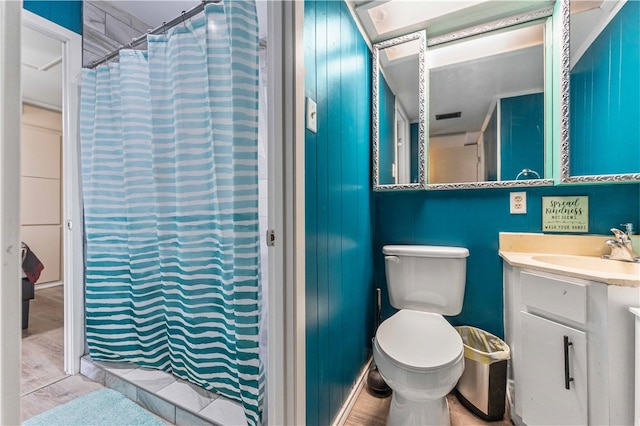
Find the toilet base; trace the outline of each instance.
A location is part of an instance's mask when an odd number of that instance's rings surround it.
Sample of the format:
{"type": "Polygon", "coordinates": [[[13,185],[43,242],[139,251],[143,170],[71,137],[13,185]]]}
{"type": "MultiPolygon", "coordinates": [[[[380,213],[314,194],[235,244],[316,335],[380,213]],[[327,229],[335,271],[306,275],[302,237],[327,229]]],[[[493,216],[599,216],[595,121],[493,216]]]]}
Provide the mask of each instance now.
{"type": "Polygon", "coordinates": [[[394,391],[392,397],[389,415],[386,424],[390,426],[393,425],[429,425],[450,426],[450,420],[448,404],[446,397],[439,398],[434,400],[413,400],[406,398],[394,391]]]}

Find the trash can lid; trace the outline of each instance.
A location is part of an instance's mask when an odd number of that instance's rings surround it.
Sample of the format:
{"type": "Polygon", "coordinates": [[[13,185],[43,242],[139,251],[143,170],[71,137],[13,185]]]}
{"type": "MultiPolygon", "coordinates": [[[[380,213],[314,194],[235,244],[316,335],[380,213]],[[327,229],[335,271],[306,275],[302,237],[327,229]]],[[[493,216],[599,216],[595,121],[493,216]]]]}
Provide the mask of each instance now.
{"type": "Polygon", "coordinates": [[[377,330],[376,339],[378,346],[392,361],[400,364],[406,368],[411,369],[427,370],[445,368],[456,362],[461,358],[463,351],[462,339],[456,330],[440,315],[431,313],[408,310],[401,310],[382,323],[377,330]]]}
{"type": "Polygon", "coordinates": [[[470,326],[457,326],[455,328],[461,336],[463,341],[465,357],[485,364],[490,364],[498,361],[505,360],[510,358],[510,349],[506,343],[496,336],[488,332],[478,328],[470,326]]]}

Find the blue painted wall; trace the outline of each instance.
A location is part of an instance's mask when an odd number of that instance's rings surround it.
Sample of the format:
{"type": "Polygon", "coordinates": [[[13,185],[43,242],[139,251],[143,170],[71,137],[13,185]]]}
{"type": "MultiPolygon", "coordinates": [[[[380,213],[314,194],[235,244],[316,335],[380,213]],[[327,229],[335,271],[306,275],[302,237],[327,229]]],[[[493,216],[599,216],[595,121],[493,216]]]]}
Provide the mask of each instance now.
{"type": "Polygon", "coordinates": [[[328,425],[335,417],[368,357],[374,322],[372,202],[370,186],[371,134],[371,101],[370,54],[343,1],[306,1],[304,5],[305,93],[317,101],[318,133],[305,132],[306,279],[306,421],[307,425],[328,425]]]}
{"type": "Polygon", "coordinates": [[[580,195],[589,195],[589,233],[608,234],[610,228],[624,222],[633,221],[637,226],[639,222],[640,196],[640,184],[600,185],[553,187],[518,189],[527,193],[527,215],[509,215],[509,189],[500,189],[375,193],[375,214],[376,230],[374,254],[375,272],[375,283],[383,289],[384,318],[396,311],[388,304],[382,247],[386,244],[426,244],[459,246],[468,247],[470,254],[467,263],[467,279],[464,304],[461,314],[450,319],[454,325],[472,325],[486,330],[498,336],[503,337],[503,303],[502,262],[498,254],[498,232],[541,232],[541,196],[580,195]]]}
{"type": "Polygon", "coordinates": [[[82,0],[76,0],[69,1],[63,0],[24,0],[23,4],[23,8],[66,28],[78,34],[82,34],[82,0]]]}
{"type": "Polygon", "coordinates": [[[580,59],[571,72],[570,83],[570,105],[571,175],[579,175],[638,172],[640,166],[640,1],[628,1],[580,59]],[[614,150],[606,141],[616,141],[616,146],[620,146],[620,142],[627,141],[626,148],[614,150]]]}
{"type": "Polygon", "coordinates": [[[518,174],[525,168],[538,172],[540,177],[544,177],[544,93],[536,93],[500,99],[500,144],[501,180],[515,180],[518,174]]]}

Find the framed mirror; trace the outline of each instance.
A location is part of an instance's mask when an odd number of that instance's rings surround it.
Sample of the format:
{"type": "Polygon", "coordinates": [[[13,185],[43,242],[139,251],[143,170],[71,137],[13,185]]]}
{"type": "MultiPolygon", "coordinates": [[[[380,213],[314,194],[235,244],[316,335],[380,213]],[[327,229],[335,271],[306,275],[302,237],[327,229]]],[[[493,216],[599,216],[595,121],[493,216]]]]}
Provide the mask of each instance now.
{"type": "Polygon", "coordinates": [[[438,13],[430,7],[421,9],[421,3],[355,1],[355,9],[372,41],[420,26],[424,30],[373,44],[373,190],[424,189],[430,190],[553,185],[553,145],[559,139],[560,91],[558,81],[560,66],[560,37],[554,28],[560,28],[559,4],[567,0],[551,1],[489,2],[473,6],[458,6],[448,3],[438,13]],[[411,62],[410,57],[420,57],[419,47],[397,59],[392,59],[395,47],[407,44],[418,37],[426,38],[425,61],[411,62]],[[410,148],[406,149],[408,127],[410,148]]]}
{"type": "Polygon", "coordinates": [[[425,155],[426,151],[426,86],[425,65],[426,31],[420,31],[374,44],[372,56],[372,91],[373,113],[372,121],[373,173],[373,187],[374,191],[409,189],[424,189],[426,185],[425,155]]]}
{"type": "Polygon", "coordinates": [[[553,184],[552,175],[551,142],[553,138],[552,103],[552,52],[550,39],[553,9],[549,9],[520,15],[429,40],[427,52],[429,83],[428,103],[429,121],[427,145],[428,171],[428,189],[458,189],[483,187],[537,186],[553,184]]]}
{"type": "Polygon", "coordinates": [[[620,0],[606,1],[572,1],[564,11],[565,42],[569,55],[564,62],[562,71],[563,87],[569,87],[563,93],[568,109],[568,116],[564,126],[560,149],[560,183],[640,181],[640,80],[638,76],[640,68],[640,2],[620,0]]]}

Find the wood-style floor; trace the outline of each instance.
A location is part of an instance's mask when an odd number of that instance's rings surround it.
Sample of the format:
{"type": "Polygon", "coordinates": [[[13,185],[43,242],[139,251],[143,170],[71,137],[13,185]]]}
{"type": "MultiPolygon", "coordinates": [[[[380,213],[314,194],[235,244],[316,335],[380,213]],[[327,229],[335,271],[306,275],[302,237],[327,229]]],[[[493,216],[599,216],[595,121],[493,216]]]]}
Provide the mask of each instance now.
{"type": "MultiPolygon", "coordinates": [[[[385,426],[390,407],[391,397],[383,398],[378,398],[371,395],[365,385],[358,397],[345,423],[345,426],[385,426]]],[[[503,420],[494,422],[488,422],[484,421],[473,414],[466,409],[453,394],[447,396],[449,406],[451,426],[460,426],[464,425],[481,426],[514,426],[507,414],[503,420]]]]}
{"type": "Polygon", "coordinates": [[[29,327],[22,332],[21,417],[23,421],[34,416],[99,388],[104,387],[82,376],[67,376],[64,371],[63,324],[64,313],[63,294],[63,285],[35,291],[35,299],[31,300],[29,318],[29,327]]]}
{"type": "Polygon", "coordinates": [[[23,422],[28,419],[79,397],[93,391],[103,388],[102,385],[87,378],[81,375],[75,375],[73,376],[68,376],[56,382],[21,397],[21,419],[23,422]]]}
{"type": "Polygon", "coordinates": [[[64,371],[63,323],[64,325],[63,285],[36,291],[35,298],[31,300],[30,307],[28,328],[22,331],[22,372],[21,395],[26,395],[47,385],[63,379],[66,375],[64,371]]]}

